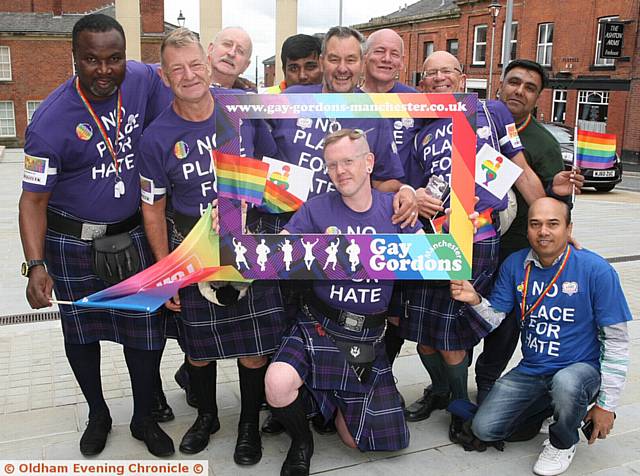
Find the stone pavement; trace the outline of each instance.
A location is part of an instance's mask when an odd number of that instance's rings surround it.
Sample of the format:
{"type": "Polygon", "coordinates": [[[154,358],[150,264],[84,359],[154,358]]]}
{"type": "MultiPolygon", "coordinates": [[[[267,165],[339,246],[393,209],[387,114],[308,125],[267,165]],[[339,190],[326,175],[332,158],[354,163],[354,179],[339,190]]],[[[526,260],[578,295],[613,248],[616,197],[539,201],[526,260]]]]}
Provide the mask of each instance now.
{"type": "MultiPolygon", "coordinates": [[[[0,459],[81,459],[77,444],[87,420],[86,405],[65,358],[60,323],[53,322],[0,326],[0,459]]],[[[508,444],[503,454],[491,448],[484,453],[466,453],[447,439],[448,417],[445,412],[436,412],[426,421],[410,424],[411,444],[406,450],[394,453],[361,453],[347,448],[334,436],[315,436],[316,452],[312,462],[312,473],[346,475],[367,473],[371,475],[428,473],[432,475],[500,475],[529,474],[544,439],[543,434],[528,442],[508,444]]],[[[587,192],[579,197],[574,213],[575,235],[581,243],[608,258],[621,258],[614,265],[621,277],[634,317],[640,316],[640,297],[636,293],[640,286],[640,193],[615,190],[606,194],[587,192]]],[[[640,373],[634,363],[640,361],[640,324],[635,319],[630,325],[632,348],[629,378],[612,435],[591,447],[581,442],[574,462],[567,474],[640,475],[640,373]]],[[[173,459],[208,459],[210,474],[222,475],[278,474],[290,441],[283,435],[263,438],[264,455],[260,464],[252,468],[241,468],[231,463],[239,410],[239,392],[235,361],[221,361],[218,373],[218,402],[222,427],[203,453],[189,457],[176,452],[173,459]]],[[[24,298],[24,279],[17,273],[22,257],[17,228],[17,204],[22,158],[19,151],[8,150],[0,161],[0,249],[3,266],[0,271],[2,306],[1,315],[31,312],[24,298]]],[[[128,424],[132,409],[131,392],[124,358],[118,345],[104,341],[102,345],[102,372],[104,389],[114,422],[106,449],[95,462],[105,459],[153,459],[142,443],[129,436],[128,424]]],[[[177,444],[195,417],[195,410],[186,405],[183,393],[173,380],[173,373],[183,359],[178,346],[170,340],[164,353],[162,371],[166,393],[177,419],[162,425],[177,444]]],[[[406,345],[394,368],[400,390],[409,403],[420,397],[428,378],[411,345],[406,345]]],[[[476,396],[472,374],[469,379],[470,396],[476,396]]]]}

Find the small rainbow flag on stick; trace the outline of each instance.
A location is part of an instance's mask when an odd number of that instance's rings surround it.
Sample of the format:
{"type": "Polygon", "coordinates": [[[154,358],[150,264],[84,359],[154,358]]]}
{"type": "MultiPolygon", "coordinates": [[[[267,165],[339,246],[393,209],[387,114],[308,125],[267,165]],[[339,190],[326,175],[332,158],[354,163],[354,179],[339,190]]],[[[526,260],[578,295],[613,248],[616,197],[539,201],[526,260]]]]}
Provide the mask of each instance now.
{"type": "Polygon", "coordinates": [[[303,201],[280,186],[270,180],[267,180],[265,189],[263,207],[271,213],[283,213],[296,211],[303,203],[303,201]]]}
{"type": "Polygon", "coordinates": [[[613,167],[615,162],[616,144],[616,138],[615,134],[609,134],[576,129],[575,161],[575,165],[580,168],[603,169],[607,169],[613,167]]]}
{"type": "Polygon", "coordinates": [[[213,152],[217,183],[218,195],[223,197],[241,200],[258,205],[262,203],[269,168],[268,164],[256,159],[227,154],[214,150],[213,152]]]}

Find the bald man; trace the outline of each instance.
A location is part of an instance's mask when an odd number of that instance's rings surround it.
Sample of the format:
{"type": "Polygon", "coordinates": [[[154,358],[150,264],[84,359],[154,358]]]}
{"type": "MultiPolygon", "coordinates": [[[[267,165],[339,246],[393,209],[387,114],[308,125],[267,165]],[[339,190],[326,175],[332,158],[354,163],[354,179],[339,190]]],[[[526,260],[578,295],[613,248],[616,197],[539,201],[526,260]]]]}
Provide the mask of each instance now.
{"type": "Polygon", "coordinates": [[[250,37],[246,31],[239,27],[228,27],[221,30],[215,37],[213,41],[209,44],[207,52],[208,59],[212,69],[212,81],[214,85],[220,86],[225,88],[248,89],[254,88],[247,88],[246,80],[240,80],[240,75],[244,73],[250,64],[252,52],[252,42],[250,37]]]}
{"type": "Polygon", "coordinates": [[[533,467],[533,473],[541,475],[557,475],[567,470],[575,454],[579,436],[578,430],[583,420],[593,422],[589,443],[607,436],[614,424],[614,413],[626,380],[629,339],[627,324],[632,318],[616,272],[606,260],[591,251],[574,248],[569,242],[572,228],[570,210],[566,203],[546,197],[535,201],[529,208],[527,236],[531,247],[513,253],[502,264],[497,281],[488,299],[482,297],[468,281],[452,281],[450,287],[453,298],[467,303],[475,314],[482,317],[487,327],[494,329],[513,309],[518,312],[523,357],[517,366],[497,381],[473,418],[472,430],[477,438],[489,442],[504,440],[517,433],[521,436],[517,441],[536,436],[544,418],[553,414],[554,421],[549,428],[549,439],[533,467]]]}

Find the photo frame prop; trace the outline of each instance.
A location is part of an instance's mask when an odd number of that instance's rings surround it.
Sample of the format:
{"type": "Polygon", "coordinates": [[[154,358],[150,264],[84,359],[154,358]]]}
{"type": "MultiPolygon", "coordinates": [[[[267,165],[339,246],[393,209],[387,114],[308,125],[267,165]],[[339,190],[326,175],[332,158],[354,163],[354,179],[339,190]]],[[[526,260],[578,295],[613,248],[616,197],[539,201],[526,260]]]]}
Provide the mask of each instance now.
{"type": "Polygon", "coordinates": [[[471,279],[473,225],[467,217],[474,211],[476,143],[475,122],[477,95],[471,94],[334,94],[221,95],[216,98],[216,128],[217,144],[216,179],[218,183],[218,210],[220,226],[220,265],[233,267],[246,279],[292,280],[320,280],[381,279],[386,280],[471,279]],[[351,118],[371,119],[452,118],[452,152],[449,233],[425,235],[403,234],[361,234],[367,230],[351,230],[345,234],[263,235],[244,233],[241,200],[260,206],[268,188],[267,165],[255,159],[239,157],[240,146],[239,131],[241,121],[251,119],[302,119],[313,120],[351,118]]]}

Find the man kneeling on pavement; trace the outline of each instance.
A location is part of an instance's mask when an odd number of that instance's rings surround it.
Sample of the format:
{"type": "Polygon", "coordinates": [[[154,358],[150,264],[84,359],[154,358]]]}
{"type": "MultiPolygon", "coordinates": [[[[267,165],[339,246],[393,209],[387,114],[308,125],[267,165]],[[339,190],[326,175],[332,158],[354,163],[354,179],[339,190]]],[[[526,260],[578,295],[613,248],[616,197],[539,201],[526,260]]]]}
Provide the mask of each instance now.
{"type": "Polygon", "coordinates": [[[533,203],[528,213],[528,239],[531,247],[511,254],[503,263],[493,290],[488,298],[481,297],[468,281],[451,281],[452,298],[472,305],[473,311],[480,315],[491,329],[495,329],[512,309],[519,305],[522,349],[523,358],[517,366],[498,380],[476,413],[471,428],[476,438],[485,442],[525,439],[535,436],[545,418],[552,416],[554,421],[549,427],[549,437],[533,468],[534,473],[541,475],[557,475],[567,470],[574,456],[579,438],[578,429],[583,421],[593,427],[589,444],[608,435],[614,423],[614,412],[626,379],[629,337],[626,322],[632,318],[616,272],[606,260],[590,251],[576,248],[569,243],[572,229],[570,210],[567,204],[551,198],[540,198],[533,203]]]}

